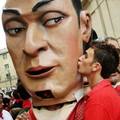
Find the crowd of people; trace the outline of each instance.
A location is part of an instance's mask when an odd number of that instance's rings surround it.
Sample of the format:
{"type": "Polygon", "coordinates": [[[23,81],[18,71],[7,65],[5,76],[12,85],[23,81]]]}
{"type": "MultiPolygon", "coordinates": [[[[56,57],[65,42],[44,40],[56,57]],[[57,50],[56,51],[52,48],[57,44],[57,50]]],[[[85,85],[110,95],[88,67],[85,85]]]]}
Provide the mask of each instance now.
{"type": "Polygon", "coordinates": [[[0,94],[0,118],[1,118],[0,120],[15,120],[15,119],[19,113],[23,113],[21,112],[26,111],[31,108],[31,100],[29,99],[30,97],[29,95],[24,88],[24,87],[19,84],[18,85],[17,89],[15,89],[9,92],[9,94],[2,92],[0,94]]]}
{"type": "Polygon", "coordinates": [[[103,40],[97,39],[95,32],[92,28],[91,21],[91,16],[87,11],[82,9],[82,5],[80,0],[6,0],[5,8],[3,10],[2,18],[4,30],[6,35],[6,40],[7,46],[15,67],[17,74],[19,78],[17,88],[13,93],[14,99],[11,99],[10,105],[8,110],[12,117],[17,120],[120,120],[120,89],[119,85],[120,81],[120,48],[118,40],[114,38],[110,37],[104,38],[103,40]]]}

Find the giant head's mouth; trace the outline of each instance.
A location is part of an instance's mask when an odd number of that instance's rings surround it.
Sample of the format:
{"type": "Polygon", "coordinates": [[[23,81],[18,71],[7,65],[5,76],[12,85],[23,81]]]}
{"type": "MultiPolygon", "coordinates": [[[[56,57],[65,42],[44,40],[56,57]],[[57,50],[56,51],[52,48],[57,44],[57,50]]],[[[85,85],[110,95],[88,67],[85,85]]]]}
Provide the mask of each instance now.
{"type": "Polygon", "coordinates": [[[49,72],[53,67],[45,67],[47,68],[37,69],[30,69],[26,71],[29,75],[34,75],[32,76],[37,75],[41,75],[49,72]]]}
{"type": "Polygon", "coordinates": [[[55,98],[51,91],[52,90],[46,90],[42,91],[38,91],[34,93],[39,97],[43,98],[44,99],[55,98]]]}

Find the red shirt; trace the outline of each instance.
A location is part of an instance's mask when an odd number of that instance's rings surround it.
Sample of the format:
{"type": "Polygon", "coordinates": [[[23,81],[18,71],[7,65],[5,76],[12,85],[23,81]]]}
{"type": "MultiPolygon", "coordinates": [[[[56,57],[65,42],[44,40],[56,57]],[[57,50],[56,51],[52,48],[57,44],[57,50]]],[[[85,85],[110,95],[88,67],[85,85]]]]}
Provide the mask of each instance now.
{"type": "Polygon", "coordinates": [[[29,119],[30,120],[37,120],[33,112],[32,108],[31,108],[28,113],[29,119]]]}
{"type": "Polygon", "coordinates": [[[118,93],[120,96],[120,85],[119,85],[115,87],[115,89],[118,93]]]}
{"type": "Polygon", "coordinates": [[[98,84],[96,85],[88,95],[88,97],[85,108],[84,120],[120,120],[120,97],[110,83],[109,80],[103,80],[98,84]]]}
{"type": "Polygon", "coordinates": [[[84,107],[86,103],[86,100],[84,96],[76,105],[73,110],[69,116],[67,120],[83,120],[84,111],[84,107]]]}

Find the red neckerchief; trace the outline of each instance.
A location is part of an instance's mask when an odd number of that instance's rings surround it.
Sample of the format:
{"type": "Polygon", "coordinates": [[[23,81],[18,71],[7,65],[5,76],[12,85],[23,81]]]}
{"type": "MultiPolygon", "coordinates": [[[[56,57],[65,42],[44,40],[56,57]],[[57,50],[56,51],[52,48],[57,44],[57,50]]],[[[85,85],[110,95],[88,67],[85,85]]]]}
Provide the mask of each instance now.
{"type": "Polygon", "coordinates": [[[29,112],[30,120],[37,120],[33,112],[32,108],[30,108],[29,112]]]}

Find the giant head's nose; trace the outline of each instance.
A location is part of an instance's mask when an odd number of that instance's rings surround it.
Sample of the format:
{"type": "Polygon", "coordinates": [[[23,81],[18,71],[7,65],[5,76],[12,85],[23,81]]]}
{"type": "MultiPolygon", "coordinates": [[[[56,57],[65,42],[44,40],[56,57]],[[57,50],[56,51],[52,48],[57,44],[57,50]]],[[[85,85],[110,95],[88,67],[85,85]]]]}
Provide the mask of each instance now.
{"type": "Polygon", "coordinates": [[[23,50],[25,54],[29,55],[30,56],[35,56],[40,52],[38,51],[42,51],[47,50],[48,46],[47,40],[46,37],[46,33],[44,32],[44,28],[43,28],[39,26],[35,23],[31,23],[28,27],[27,31],[26,32],[26,37],[23,50]]]}

